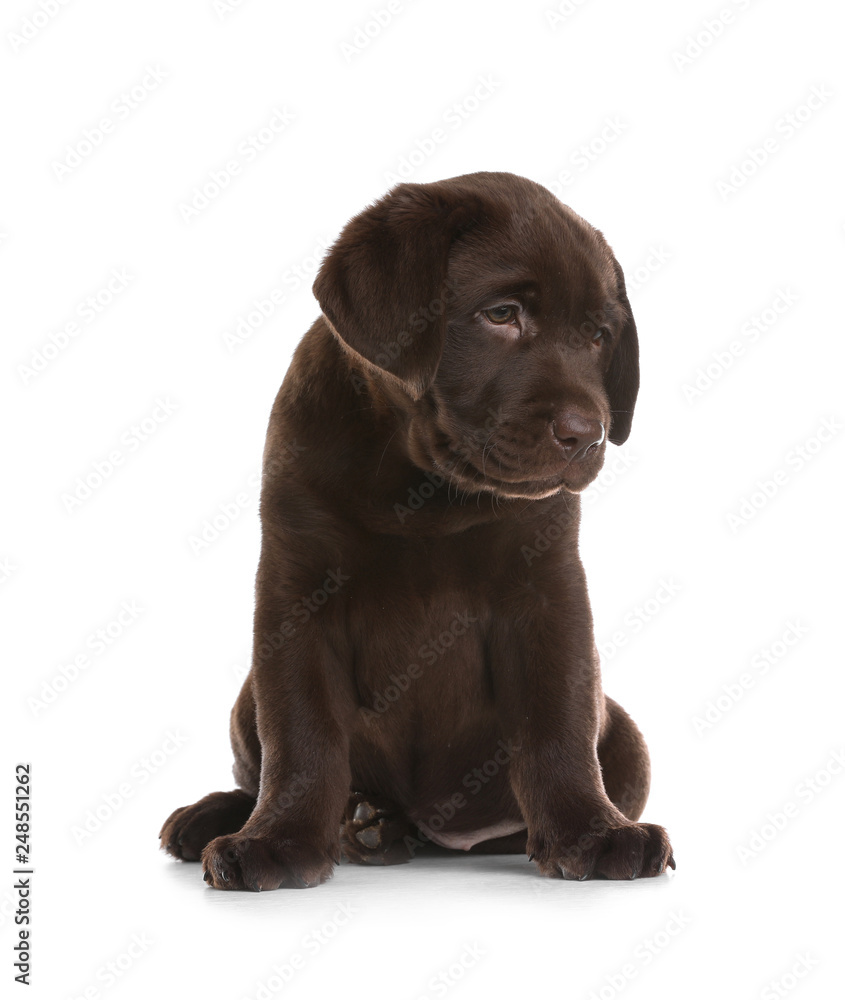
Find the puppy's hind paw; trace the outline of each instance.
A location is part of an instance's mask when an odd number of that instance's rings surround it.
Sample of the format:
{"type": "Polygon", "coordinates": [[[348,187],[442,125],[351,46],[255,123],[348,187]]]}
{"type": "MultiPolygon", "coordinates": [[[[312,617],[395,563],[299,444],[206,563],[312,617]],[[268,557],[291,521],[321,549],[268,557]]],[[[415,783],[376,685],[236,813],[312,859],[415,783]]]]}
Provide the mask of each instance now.
{"type": "Polygon", "coordinates": [[[341,830],[341,843],[344,854],[351,863],[382,866],[405,863],[411,860],[411,852],[404,839],[411,832],[411,824],[396,805],[378,797],[358,792],[353,792],[347,805],[341,830]]]}

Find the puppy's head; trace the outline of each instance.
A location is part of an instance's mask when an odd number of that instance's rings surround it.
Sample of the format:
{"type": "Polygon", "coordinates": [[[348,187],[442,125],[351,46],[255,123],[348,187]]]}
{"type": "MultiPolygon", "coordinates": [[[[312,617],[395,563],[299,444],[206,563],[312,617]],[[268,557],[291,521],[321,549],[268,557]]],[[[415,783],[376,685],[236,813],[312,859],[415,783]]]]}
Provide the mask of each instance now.
{"type": "Polygon", "coordinates": [[[561,491],[580,492],[601,468],[607,440],[620,445],[628,438],[639,382],[637,336],[621,270],[603,236],[540,185],[508,173],[477,173],[430,184],[402,184],[350,222],[326,257],[313,290],[333,331],[358,366],[380,381],[404,414],[408,453],[419,467],[445,474],[464,490],[492,492],[501,496],[539,498],[561,491]]]}

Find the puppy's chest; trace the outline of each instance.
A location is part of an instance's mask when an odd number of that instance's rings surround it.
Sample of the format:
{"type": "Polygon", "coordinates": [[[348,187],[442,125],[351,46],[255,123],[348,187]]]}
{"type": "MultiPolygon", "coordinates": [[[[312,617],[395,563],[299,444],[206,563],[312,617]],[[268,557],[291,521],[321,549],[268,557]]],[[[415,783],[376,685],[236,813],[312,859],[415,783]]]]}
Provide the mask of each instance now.
{"type": "Polygon", "coordinates": [[[489,594],[467,563],[456,558],[456,550],[444,559],[438,545],[415,549],[389,546],[367,562],[346,610],[356,680],[362,704],[379,706],[400,696],[406,708],[440,698],[468,698],[474,702],[488,700],[490,685],[486,652],[486,638],[489,621],[489,594]]]}
{"type": "Polygon", "coordinates": [[[354,673],[362,705],[377,710],[386,703],[398,701],[400,695],[407,708],[443,698],[468,699],[473,702],[484,701],[490,696],[489,666],[486,659],[484,617],[476,603],[458,593],[442,595],[446,598],[435,603],[398,601],[372,607],[370,615],[350,620],[354,673]]]}

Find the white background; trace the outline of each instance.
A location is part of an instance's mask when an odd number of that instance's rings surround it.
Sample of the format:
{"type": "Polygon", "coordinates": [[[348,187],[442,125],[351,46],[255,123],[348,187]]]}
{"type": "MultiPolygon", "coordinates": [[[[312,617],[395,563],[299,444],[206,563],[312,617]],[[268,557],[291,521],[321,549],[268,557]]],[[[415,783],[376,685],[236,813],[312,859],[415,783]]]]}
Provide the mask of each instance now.
{"type": "Polygon", "coordinates": [[[77,0],[61,5],[12,0],[2,10],[2,372],[3,470],[0,601],[7,677],[0,897],[3,983],[12,983],[14,763],[32,761],[34,814],[33,997],[270,996],[639,997],[832,997],[841,981],[836,928],[842,893],[841,563],[843,164],[842,20],[834,3],[724,3],[721,29],[719,4],[585,0],[576,4],[406,1],[359,51],[349,49],[384,2],[301,4],[77,0]],[[409,179],[427,181],[479,170],[509,170],[547,184],[607,236],[626,272],[641,339],[642,390],[629,444],[610,451],[605,484],[586,499],[582,547],[604,662],[605,689],[628,709],[648,737],[654,785],[644,818],[669,828],[678,871],[632,884],[545,882],[524,857],[424,859],[383,871],[343,865],[329,884],[307,892],[225,893],[205,888],[198,865],[176,864],[157,851],[157,830],[172,808],[232,784],[227,717],[248,661],[259,529],[255,486],[269,409],[295,344],[318,312],[309,288],[322,244],[388,187],[404,162],[409,179]],[[241,170],[189,220],[181,207],[234,158],[241,170]],[[224,338],[276,288],[287,297],[237,345],[224,338]],[[66,499],[117,449],[121,463],[72,510],[66,499]],[[90,636],[116,620],[124,601],[140,609],[99,654],[90,636]],[[294,119],[251,155],[238,148],[284,114],[294,119]],[[198,551],[190,543],[219,515],[220,536],[198,551]],[[711,384],[694,397],[685,389],[710,365],[711,384]],[[104,306],[86,322],[84,301],[100,291],[104,306]]]}

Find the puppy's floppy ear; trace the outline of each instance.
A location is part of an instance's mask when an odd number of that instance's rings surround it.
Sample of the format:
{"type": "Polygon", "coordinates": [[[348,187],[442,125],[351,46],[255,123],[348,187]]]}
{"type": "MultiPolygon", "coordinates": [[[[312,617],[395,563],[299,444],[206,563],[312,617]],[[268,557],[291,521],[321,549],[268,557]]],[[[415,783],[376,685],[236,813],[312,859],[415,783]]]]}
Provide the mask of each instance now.
{"type": "Polygon", "coordinates": [[[613,264],[617,279],[617,299],[626,312],[620,339],[615,347],[610,366],[605,376],[605,385],[611,411],[611,426],[608,437],[611,442],[618,445],[626,441],[630,433],[634,409],[639,387],[639,363],[637,330],[628,298],[622,269],[614,257],[613,264]]]}
{"type": "Polygon", "coordinates": [[[480,216],[478,199],[442,182],[429,184],[400,184],[372,206],[352,219],[329,251],[313,285],[313,292],[339,341],[370,365],[392,375],[414,399],[419,399],[429,387],[437,371],[445,339],[447,305],[451,297],[446,281],[449,251],[454,240],[480,216]]]}

